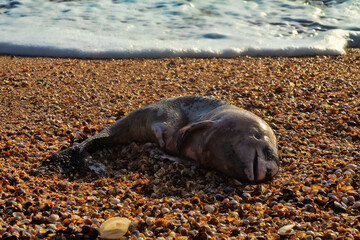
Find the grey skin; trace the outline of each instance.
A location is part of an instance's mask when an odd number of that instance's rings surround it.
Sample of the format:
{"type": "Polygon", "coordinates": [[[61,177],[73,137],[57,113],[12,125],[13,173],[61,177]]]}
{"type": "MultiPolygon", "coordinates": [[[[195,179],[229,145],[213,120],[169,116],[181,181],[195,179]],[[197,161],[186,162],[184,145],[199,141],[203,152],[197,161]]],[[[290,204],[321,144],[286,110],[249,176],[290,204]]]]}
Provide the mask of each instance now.
{"type": "Polygon", "coordinates": [[[128,144],[132,142],[152,142],[157,144],[163,149],[170,154],[183,157],[197,162],[204,167],[217,170],[229,176],[246,182],[255,183],[270,180],[275,176],[279,169],[279,159],[275,134],[267,123],[255,114],[217,99],[199,96],[182,96],[159,101],[132,112],[97,134],[77,145],[56,153],[49,157],[43,164],[48,165],[54,165],[65,173],[72,172],[85,172],[90,171],[91,153],[104,148],[128,144]]]}

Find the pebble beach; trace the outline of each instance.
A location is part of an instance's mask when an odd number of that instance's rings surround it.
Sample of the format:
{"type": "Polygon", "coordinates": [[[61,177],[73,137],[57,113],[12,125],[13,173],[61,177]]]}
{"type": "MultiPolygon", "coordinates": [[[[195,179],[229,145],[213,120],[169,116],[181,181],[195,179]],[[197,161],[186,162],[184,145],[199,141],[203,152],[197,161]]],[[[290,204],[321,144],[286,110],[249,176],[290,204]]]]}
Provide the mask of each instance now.
{"type": "Polygon", "coordinates": [[[100,226],[104,221],[113,217],[124,217],[131,221],[124,239],[360,239],[360,49],[347,49],[345,55],[294,58],[276,57],[127,59],[97,60],[0,56],[0,236],[4,239],[98,239],[100,226]],[[194,95],[213,96],[255,113],[269,123],[278,138],[281,166],[280,172],[271,182],[255,185],[249,185],[191,163],[173,161],[156,155],[149,144],[133,144],[96,153],[110,167],[107,177],[65,175],[39,166],[51,154],[82,141],[113,123],[133,110],[158,100],[181,95],[194,95]]]}

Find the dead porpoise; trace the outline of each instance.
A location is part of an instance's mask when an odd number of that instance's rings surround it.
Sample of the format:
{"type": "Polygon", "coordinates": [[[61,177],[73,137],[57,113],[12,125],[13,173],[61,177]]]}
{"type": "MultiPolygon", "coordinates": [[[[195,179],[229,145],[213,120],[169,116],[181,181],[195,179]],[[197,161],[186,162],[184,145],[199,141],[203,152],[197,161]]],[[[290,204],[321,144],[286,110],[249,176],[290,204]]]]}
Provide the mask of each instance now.
{"type": "Polygon", "coordinates": [[[128,144],[132,142],[152,142],[157,144],[168,153],[176,156],[180,156],[197,162],[204,167],[214,169],[239,180],[254,183],[270,180],[275,176],[279,169],[279,159],[275,134],[269,125],[259,117],[250,112],[218,99],[200,96],[182,96],[159,101],[137,110],[122,118],[107,128],[77,145],[51,155],[44,163],[44,165],[54,165],[65,173],[81,171],[90,171],[89,164],[90,154],[104,148],[128,144]]]}

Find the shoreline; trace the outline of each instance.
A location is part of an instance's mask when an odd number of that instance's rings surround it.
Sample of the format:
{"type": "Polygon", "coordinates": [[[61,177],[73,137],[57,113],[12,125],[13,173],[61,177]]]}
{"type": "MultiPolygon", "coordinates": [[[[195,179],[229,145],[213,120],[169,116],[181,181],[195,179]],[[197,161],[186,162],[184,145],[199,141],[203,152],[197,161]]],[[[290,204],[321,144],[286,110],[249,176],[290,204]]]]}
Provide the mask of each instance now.
{"type": "Polygon", "coordinates": [[[165,237],[183,239],[188,237],[203,236],[217,238],[231,236],[241,239],[261,237],[276,239],[286,236],[302,239],[341,238],[360,239],[360,152],[360,99],[360,49],[347,49],[347,54],[339,56],[297,57],[178,58],[160,59],[119,59],[95,60],[0,56],[0,178],[2,194],[0,205],[8,207],[0,209],[0,236],[8,233],[15,236],[32,238],[37,235],[41,238],[51,238],[57,234],[67,237],[85,233],[89,227],[94,235],[103,221],[113,216],[128,217],[132,222],[126,238],[142,237],[146,239],[165,237]],[[59,173],[40,172],[36,170],[42,161],[51,154],[78,141],[82,140],[135,109],[157,100],[174,96],[192,94],[211,95],[253,112],[266,120],[273,128],[278,138],[282,164],[281,172],[272,182],[259,185],[240,184],[215,172],[200,168],[191,168],[165,160],[153,160],[139,145],[131,146],[115,177],[95,179],[85,177],[72,179],[59,173]],[[284,233],[282,227],[292,225],[297,226],[284,233]],[[167,173],[160,173],[159,169],[165,169],[167,173]]]}

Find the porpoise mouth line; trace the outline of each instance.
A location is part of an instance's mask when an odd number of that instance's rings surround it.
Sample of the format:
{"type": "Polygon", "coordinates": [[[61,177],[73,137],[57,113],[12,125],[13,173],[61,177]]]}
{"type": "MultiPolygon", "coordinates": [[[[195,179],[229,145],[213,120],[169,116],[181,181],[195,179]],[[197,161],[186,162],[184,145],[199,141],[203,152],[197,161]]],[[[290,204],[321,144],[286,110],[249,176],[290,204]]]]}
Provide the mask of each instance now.
{"type": "Polygon", "coordinates": [[[258,174],[259,174],[258,172],[259,168],[258,170],[259,165],[258,167],[259,163],[258,154],[256,150],[255,151],[255,156],[253,161],[254,165],[253,163],[253,169],[254,181],[257,181],[258,179],[258,174]]]}

